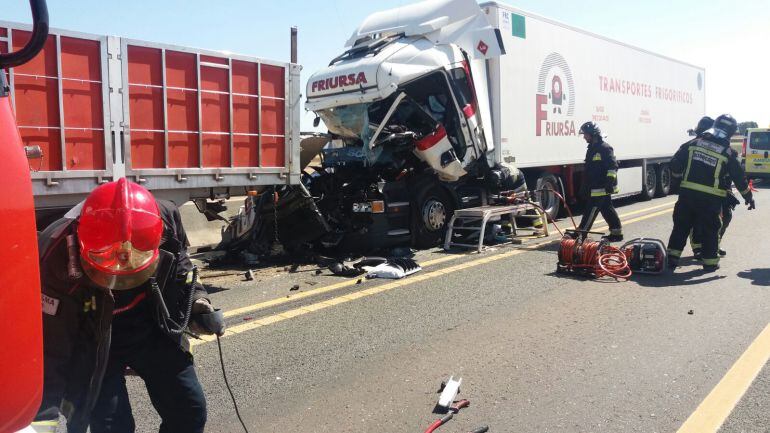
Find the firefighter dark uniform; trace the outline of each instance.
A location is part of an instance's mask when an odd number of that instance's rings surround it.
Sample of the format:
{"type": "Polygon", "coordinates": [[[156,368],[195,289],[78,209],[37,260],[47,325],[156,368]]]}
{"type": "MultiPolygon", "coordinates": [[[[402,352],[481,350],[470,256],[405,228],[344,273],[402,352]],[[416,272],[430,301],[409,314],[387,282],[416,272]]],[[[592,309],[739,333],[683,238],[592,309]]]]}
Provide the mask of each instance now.
{"type": "MultiPolygon", "coordinates": [[[[724,256],[727,254],[721,246],[721,242],[727,229],[731,222],[733,213],[736,207],[740,202],[735,196],[731,188],[726,191],[727,195],[723,201],[720,216],[721,222],[721,226],[718,239],[719,243],[718,252],[719,256],[724,256]]],[[[691,247],[696,258],[700,259],[702,250],[702,236],[700,226],[694,226],[690,237],[691,247]]]]}
{"type": "Polygon", "coordinates": [[[621,223],[617,213],[612,204],[611,195],[619,192],[617,185],[617,173],[618,165],[612,147],[602,139],[600,129],[592,122],[588,122],[582,126],[580,131],[588,141],[588,145],[585,160],[585,174],[582,186],[582,195],[587,198],[586,209],[579,226],[580,230],[590,230],[598,214],[602,214],[610,229],[609,241],[619,241],[623,239],[621,223]]]}
{"type": "Polygon", "coordinates": [[[729,147],[729,138],[737,128],[737,123],[728,114],[717,118],[713,128],[699,138],[683,144],[674,156],[670,164],[672,176],[681,179],[679,197],[674,209],[673,217],[674,225],[668,244],[669,265],[673,268],[677,266],[689,234],[694,227],[698,227],[702,238],[701,254],[704,270],[716,270],[719,264],[718,249],[719,232],[722,226],[720,215],[732,181],[752,210],[754,206],[753,197],[743,171],[737,158],[737,153],[729,147]]]}
{"type": "MultiPolygon", "coordinates": [[[[205,398],[181,332],[170,332],[166,323],[159,323],[157,298],[151,294],[150,280],[128,290],[109,290],[99,285],[86,273],[72,274],[72,256],[67,245],[78,233],[82,203],[39,235],[40,264],[43,302],[50,306],[43,313],[44,347],[44,390],[40,409],[32,427],[39,432],[55,431],[55,425],[60,413],[66,417],[68,433],[85,433],[89,425],[91,433],[110,432],[134,432],[134,423],[128,399],[124,375],[127,365],[144,380],[151,400],[163,420],[159,432],[203,432],[206,418],[205,398]]],[[[189,316],[192,304],[206,296],[205,288],[192,278],[195,272],[187,254],[188,243],[178,210],[173,203],[156,200],[163,226],[159,250],[169,251],[174,258],[162,296],[172,318],[180,321],[185,314],[189,316]]]]}

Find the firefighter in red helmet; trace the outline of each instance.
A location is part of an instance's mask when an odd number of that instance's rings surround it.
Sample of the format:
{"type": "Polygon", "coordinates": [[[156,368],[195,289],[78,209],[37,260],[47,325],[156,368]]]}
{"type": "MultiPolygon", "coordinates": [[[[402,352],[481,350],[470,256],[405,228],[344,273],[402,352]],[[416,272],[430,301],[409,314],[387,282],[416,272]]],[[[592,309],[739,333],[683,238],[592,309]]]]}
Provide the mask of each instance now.
{"type": "Polygon", "coordinates": [[[85,200],[39,234],[39,244],[43,310],[44,348],[44,387],[42,404],[32,428],[39,432],[54,431],[59,414],[65,415],[68,433],[103,432],[135,432],[124,374],[128,366],[144,381],[152,403],[162,419],[159,432],[203,432],[206,419],[206,401],[189,353],[185,332],[222,335],[224,328],[221,314],[212,307],[187,253],[188,242],[177,207],[171,202],[156,199],[144,188],[123,178],[97,187],[85,200]]]}

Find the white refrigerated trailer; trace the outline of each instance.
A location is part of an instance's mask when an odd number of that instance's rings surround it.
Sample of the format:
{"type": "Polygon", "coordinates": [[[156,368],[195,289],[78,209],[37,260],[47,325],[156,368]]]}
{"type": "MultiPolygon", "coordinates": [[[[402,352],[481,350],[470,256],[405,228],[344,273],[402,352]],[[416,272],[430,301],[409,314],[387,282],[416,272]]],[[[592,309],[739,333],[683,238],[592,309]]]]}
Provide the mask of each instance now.
{"type": "Polygon", "coordinates": [[[688,140],[687,132],[705,112],[705,72],[702,68],[617,41],[496,2],[481,3],[491,25],[499,30],[507,54],[487,60],[487,76],[491,107],[495,160],[514,164],[525,172],[530,183],[545,184],[562,189],[568,197],[574,198],[578,189],[586,146],[579,132],[580,125],[587,121],[596,121],[614,149],[621,166],[618,179],[622,195],[640,194],[646,198],[669,193],[670,172],[666,164],[680,144],[688,140]]]}

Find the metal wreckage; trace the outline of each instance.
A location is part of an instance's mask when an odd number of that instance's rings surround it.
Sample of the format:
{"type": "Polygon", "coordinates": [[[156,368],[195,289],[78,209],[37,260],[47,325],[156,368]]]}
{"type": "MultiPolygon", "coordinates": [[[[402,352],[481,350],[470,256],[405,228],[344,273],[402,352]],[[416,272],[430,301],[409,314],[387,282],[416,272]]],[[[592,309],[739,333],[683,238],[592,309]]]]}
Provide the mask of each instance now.
{"type": "Polygon", "coordinates": [[[357,30],[346,44],[347,49],[308,79],[305,108],[316,113],[316,127],[322,119],[329,132],[305,138],[301,144],[302,181],[300,185],[272,187],[248,199],[240,215],[229,225],[220,248],[233,252],[245,249],[253,254],[264,255],[276,241],[293,254],[309,251],[360,253],[397,247],[427,248],[440,243],[453,210],[489,204],[489,197],[501,191],[526,190],[523,174],[511,165],[506,165],[492,140],[490,103],[486,80],[487,61],[504,53],[500,38],[474,0],[448,0],[441,10],[450,12],[440,24],[433,19],[438,12],[424,4],[413,6],[406,24],[392,13],[376,14],[357,30]],[[398,27],[403,31],[384,31],[398,27]]]}
{"type": "Polygon", "coordinates": [[[297,186],[278,186],[265,189],[260,194],[247,197],[238,214],[229,220],[217,249],[227,252],[230,258],[242,257],[262,258],[283,252],[296,259],[312,260],[320,255],[340,256],[384,252],[391,256],[397,249],[434,247],[443,239],[447,223],[454,209],[479,205],[487,194],[503,191],[526,190],[521,174],[513,175],[507,167],[483,167],[488,176],[471,176],[449,183],[442,182],[428,164],[414,155],[415,133],[392,133],[387,140],[388,147],[381,152],[373,165],[354,160],[350,146],[334,147],[334,135],[318,134],[304,139],[302,145],[303,183],[297,186]]]}

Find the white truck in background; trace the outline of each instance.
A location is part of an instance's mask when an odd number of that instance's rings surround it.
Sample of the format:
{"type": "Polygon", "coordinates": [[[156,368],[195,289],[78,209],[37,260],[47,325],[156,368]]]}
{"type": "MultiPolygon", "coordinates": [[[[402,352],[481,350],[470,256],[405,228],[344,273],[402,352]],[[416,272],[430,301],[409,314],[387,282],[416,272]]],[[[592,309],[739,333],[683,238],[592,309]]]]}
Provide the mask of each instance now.
{"type": "MultiPolygon", "coordinates": [[[[701,68],[513,8],[496,1],[481,4],[492,25],[500,30],[508,54],[488,61],[493,136],[495,140],[494,160],[512,163],[522,170],[533,187],[547,185],[561,190],[574,202],[578,190],[586,146],[578,132],[581,124],[589,120],[597,123],[613,147],[620,166],[618,180],[622,196],[638,194],[647,199],[669,194],[671,178],[667,163],[680,144],[689,139],[686,131],[705,114],[705,71],[701,68]]],[[[547,204],[552,215],[558,212],[558,201],[547,204]]]]}
{"type": "MultiPolygon", "coordinates": [[[[688,139],[686,131],[704,114],[704,70],[494,2],[479,5],[473,0],[429,0],[370,15],[354,32],[341,55],[310,77],[306,91],[306,109],[314,111],[328,128],[332,141],[321,151],[322,165],[311,168],[304,181],[337,238],[326,241],[358,246],[384,247],[405,242],[427,247],[441,237],[452,210],[482,204],[490,192],[523,187],[522,172],[530,189],[554,188],[574,202],[580,181],[586,144],[578,133],[581,123],[591,120],[598,123],[615,149],[620,165],[618,179],[622,194],[667,195],[670,185],[670,173],[666,164],[681,143],[688,139]]],[[[541,198],[550,215],[557,216],[561,207],[551,194],[541,198]]]]}

